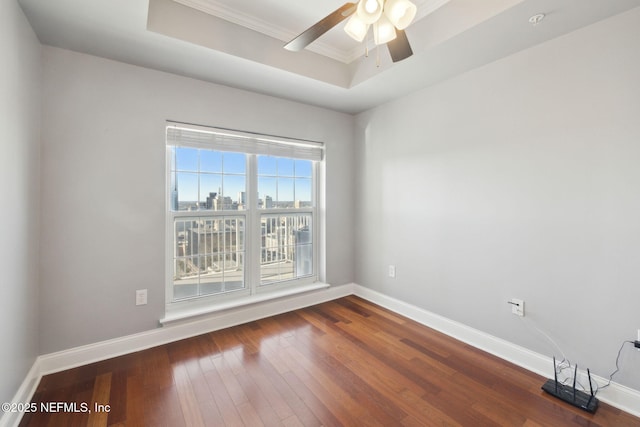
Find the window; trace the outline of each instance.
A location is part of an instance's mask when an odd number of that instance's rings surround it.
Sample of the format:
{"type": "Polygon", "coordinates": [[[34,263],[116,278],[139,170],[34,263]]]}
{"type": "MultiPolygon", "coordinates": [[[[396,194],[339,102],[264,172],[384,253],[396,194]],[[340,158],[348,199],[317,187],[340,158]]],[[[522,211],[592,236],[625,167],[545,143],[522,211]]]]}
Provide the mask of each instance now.
{"type": "Polygon", "coordinates": [[[317,208],[318,164],[322,156],[322,143],[311,142],[246,134],[234,131],[169,124],[167,132],[167,304],[179,305],[185,303],[219,301],[317,282],[318,232],[317,208]]]}

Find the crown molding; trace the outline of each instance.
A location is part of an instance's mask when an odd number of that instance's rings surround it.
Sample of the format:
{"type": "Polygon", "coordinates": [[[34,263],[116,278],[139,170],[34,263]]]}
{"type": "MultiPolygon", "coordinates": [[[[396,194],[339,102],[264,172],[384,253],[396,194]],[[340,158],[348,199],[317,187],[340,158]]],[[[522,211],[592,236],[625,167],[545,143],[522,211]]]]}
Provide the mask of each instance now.
{"type": "MultiPolygon", "coordinates": [[[[299,34],[282,28],[276,28],[270,23],[255,16],[247,14],[215,0],[172,0],[183,5],[217,17],[287,43],[299,34]]],[[[336,48],[320,41],[316,41],[313,45],[306,49],[338,61],[345,63],[351,62],[351,52],[336,48]]]]}
{"type": "Polygon", "coordinates": [[[226,20],[285,42],[298,35],[282,28],[274,28],[272,24],[256,16],[250,15],[229,6],[216,0],[172,0],[178,3],[200,11],[226,20]]]}

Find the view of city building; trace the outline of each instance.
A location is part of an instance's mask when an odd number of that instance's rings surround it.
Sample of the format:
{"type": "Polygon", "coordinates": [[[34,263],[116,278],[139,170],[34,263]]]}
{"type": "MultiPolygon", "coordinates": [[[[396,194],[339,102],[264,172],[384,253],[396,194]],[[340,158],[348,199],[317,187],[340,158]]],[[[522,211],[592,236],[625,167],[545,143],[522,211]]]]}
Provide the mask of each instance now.
{"type": "MultiPolygon", "coordinates": [[[[245,273],[247,266],[247,231],[246,210],[250,208],[244,186],[245,182],[244,154],[232,153],[232,158],[228,161],[230,173],[223,167],[226,153],[215,152],[215,156],[208,150],[186,148],[174,148],[176,157],[172,164],[170,187],[171,208],[174,213],[173,295],[175,300],[229,292],[246,288],[245,273]],[[202,157],[210,159],[220,158],[222,165],[218,168],[208,165],[203,173],[202,157]],[[215,182],[219,186],[211,188],[215,182]]],[[[313,214],[308,212],[311,207],[312,162],[263,156],[258,156],[266,166],[263,171],[258,169],[259,190],[270,189],[273,193],[258,193],[257,210],[260,216],[260,229],[253,232],[259,234],[260,256],[260,287],[306,276],[313,275],[313,214]],[[292,212],[269,214],[272,209],[286,209],[292,212]],[[300,199],[282,199],[296,194],[301,195],[300,199]],[[295,212],[306,208],[307,212],[295,212]]]]}

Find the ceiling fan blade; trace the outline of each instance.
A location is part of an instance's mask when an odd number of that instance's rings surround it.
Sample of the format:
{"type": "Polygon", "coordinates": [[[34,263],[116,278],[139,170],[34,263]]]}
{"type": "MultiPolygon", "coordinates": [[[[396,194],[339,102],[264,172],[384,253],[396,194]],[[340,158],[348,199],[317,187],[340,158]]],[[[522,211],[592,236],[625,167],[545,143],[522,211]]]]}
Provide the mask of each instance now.
{"type": "Polygon", "coordinates": [[[347,3],[342,6],[309,28],[285,45],[285,49],[292,51],[299,51],[303,49],[336,25],[344,20],[356,11],[357,3],[347,3]]]}
{"type": "Polygon", "coordinates": [[[393,62],[398,62],[409,57],[413,54],[412,50],[405,32],[404,30],[396,30],[396,38],[386,44],[388,48],[393,62]]]}

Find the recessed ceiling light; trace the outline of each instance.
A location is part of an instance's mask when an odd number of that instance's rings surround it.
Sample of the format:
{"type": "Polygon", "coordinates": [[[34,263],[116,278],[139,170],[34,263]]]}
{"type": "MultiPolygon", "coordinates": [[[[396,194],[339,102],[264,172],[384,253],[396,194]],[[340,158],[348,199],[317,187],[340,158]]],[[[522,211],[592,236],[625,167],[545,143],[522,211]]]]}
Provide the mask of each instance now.
{"type": "Polygon", "coordinates": [[[545,15],[545,14],[542,13],[531,16],[529,19],[529,22],[534,26],[538,24],[544,19],[545,15]]]}

